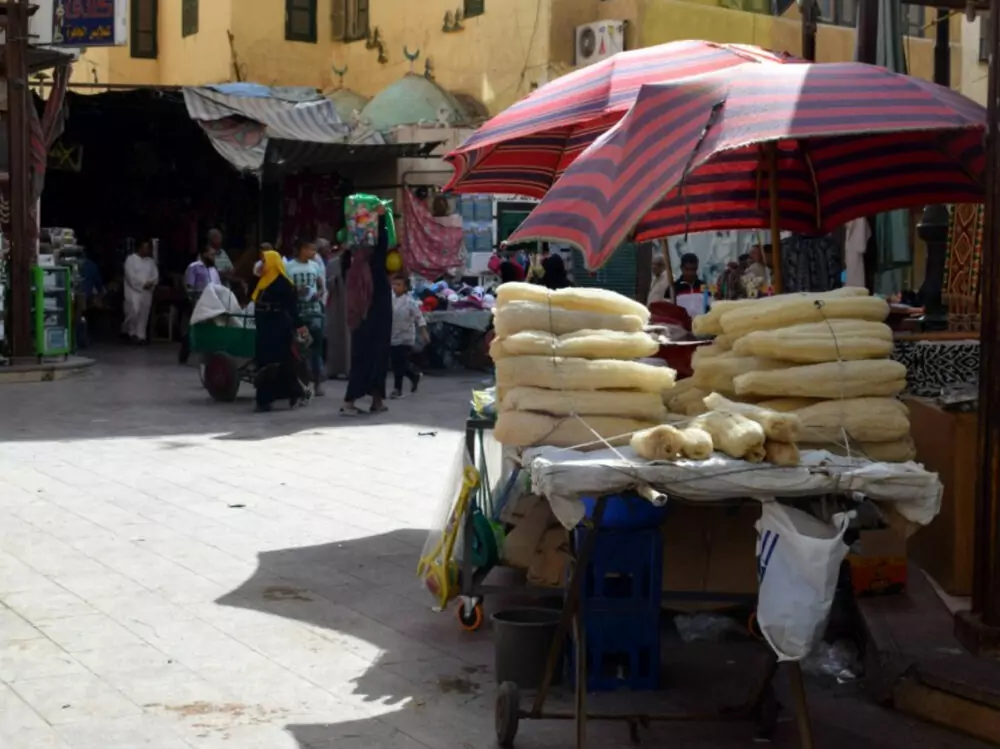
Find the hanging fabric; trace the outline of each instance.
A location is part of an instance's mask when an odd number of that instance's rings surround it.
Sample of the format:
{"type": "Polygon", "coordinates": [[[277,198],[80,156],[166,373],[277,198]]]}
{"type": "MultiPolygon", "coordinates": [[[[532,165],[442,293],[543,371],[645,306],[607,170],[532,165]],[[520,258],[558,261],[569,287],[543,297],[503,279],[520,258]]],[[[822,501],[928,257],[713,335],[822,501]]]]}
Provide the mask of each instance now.
{"type": "Polygon", "coordinates": [[[453,271],[463,272],[466,262],[466,252],[464,244],[464,232],[460,217],[456,214],[438,217],[433,215],[425,202],[415,197],[409,189],[404,189],[403,211],[404,219],[401,235],[401,243],[404,265],[409,271],[432,281],[453,271]]]}

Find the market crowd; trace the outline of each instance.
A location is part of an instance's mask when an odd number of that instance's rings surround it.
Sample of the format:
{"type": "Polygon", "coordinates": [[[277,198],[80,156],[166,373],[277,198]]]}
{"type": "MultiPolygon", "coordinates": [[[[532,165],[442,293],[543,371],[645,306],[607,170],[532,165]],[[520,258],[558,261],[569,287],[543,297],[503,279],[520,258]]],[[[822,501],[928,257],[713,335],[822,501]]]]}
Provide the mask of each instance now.
{"type": "MultiPolygon", "coordinates": [[[[390,247],[395,243],[394,229],[385,204],[375,201],[370,208],[370,234],[360,242],[342,229],[334,242],[324,239],[298,239],[279,249],[265,242],[252,257],[230,258],[221,230],[212,229],[182,277],[183,298],[177,303],[182,319],[188,319],[207,289],[252,313],[255,328],[255,381],[257,411],[267,411],[283,400],[293,407],[324,395],[324,380],[342,378],[348,382],[340,412],[345,418],[387,411],[387,399],[404,397],[406,385],[410,394],[417,391],[422,376],[412,357],[419,339],[424,346],[431,342],[425,313],[442,309],[487,309],[493,298],[483,287],[458,288],[446,279],[413,292],[398,253],[390,247]],[[391,391],[385,383],[391,374],[391,391]]],[[[133,344],[146,343],[155,291],[161,282],[151,242],[144,241],[125,259],[123,279],[123,337],[133,344]]],[[[563,257],[543,244],[539,252],[530,253],[500,244],[487,265],[500,282],[525,281],[556,289],[572,285],[563,257]]],[[[191,356],[190,327],[184,323],[178,362],[185,365],[191,356]]]]}

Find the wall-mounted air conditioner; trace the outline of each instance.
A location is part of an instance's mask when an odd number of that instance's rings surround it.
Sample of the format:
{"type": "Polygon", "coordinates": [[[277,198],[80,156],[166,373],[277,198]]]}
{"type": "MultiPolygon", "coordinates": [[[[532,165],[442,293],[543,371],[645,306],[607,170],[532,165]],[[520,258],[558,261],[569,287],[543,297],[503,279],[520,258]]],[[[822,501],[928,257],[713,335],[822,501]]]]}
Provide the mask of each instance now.
{"type": "Polygon", "coordinates": [[[608,20],[585,24],[575,28],[575,63],[578,68],[598,62],[625,49],[625,21],[608,20]]]}

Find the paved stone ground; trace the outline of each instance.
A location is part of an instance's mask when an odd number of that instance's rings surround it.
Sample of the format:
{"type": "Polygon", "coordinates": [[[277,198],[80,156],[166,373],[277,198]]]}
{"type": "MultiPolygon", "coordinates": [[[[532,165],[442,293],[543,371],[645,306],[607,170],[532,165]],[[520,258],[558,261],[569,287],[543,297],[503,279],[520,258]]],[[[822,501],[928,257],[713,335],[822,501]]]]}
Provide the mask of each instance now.
{"type": "MultiPolygon", "coordinates": [[[[93,374],[67,382],[0,386],[0,747],[7,749],[216,749],[480,749],[493,745],[492,646],[489,633],[462,634],[451,616],[433,613],[413,577],[415,562],[460,438],[472,376],[427,380],[418,396],[394,404],[391,413],[363,420],[342,420],[335,415],[342,384],[308,410],[252,415],[249,395],[234,405],[213,404],[199,386],[196,371],[173,366],[171,350],[102,350],[93,374]]],[[[852,693],[823,690],[810,695],[819,747],[969,747],[978,746],[871,706],[852,693]]],[[[654,728],[649,743],[698,748],[749,746],[748,726],[654,728]]],[[[523,724],[518,746],[537,749],[572,746],[572,725],[565,723],[523,724]]],[[[592,746],[628,746],[622,727],[591,724],[592,746]]],[[[774,746],[795,746],[794,725],[784,724],[774,746]]],[[[730,663],[719,684],[750,680],[730,663]]]]}

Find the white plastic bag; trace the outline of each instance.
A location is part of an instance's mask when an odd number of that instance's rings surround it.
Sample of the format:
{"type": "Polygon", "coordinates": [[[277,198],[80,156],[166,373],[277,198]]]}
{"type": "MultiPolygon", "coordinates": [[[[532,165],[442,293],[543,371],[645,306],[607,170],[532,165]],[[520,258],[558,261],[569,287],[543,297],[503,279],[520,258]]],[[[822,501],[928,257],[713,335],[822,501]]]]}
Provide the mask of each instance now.
{"type": "Polygon", "coordinates": [[[835,525],[828,524],[804,512],[772,501],[763,504],[762,518],[757,522],[757,558],[759,585],[757,620],[764,637],[781,661],[796,661],[806,657],[823,635],[835,592],[840,567],[848,550],[842,539],[850,521],[848,514],[835,515],[835,525]]]}

